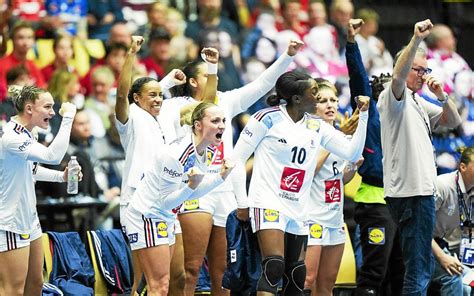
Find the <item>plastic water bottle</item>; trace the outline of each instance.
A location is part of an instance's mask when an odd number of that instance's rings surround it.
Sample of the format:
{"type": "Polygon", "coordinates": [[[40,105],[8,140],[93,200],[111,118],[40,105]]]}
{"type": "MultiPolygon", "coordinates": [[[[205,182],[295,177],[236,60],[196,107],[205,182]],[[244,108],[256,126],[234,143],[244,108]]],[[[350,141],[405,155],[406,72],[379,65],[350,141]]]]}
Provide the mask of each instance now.
{"type": "Polygon", "coordinates": [[[70,194],[77,194],[78,192],[79,171],[80,167],[78,162],[77,161],[76,156],[71,156],[71,158],[68,164],[68,172],[67,189],[67,193],[70,194]]]}

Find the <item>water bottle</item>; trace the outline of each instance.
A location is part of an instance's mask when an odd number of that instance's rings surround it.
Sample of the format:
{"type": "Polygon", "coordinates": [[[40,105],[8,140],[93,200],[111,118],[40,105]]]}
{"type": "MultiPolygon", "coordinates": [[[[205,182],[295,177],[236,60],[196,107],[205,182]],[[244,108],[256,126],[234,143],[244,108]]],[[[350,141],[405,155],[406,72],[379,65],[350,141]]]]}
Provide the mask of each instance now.
{"type": "Polygon", "coordinates": [[[77,194],[78,192],[79,171],[80,167],[78,162],[77,161],[76,156],[71,156],[71,158],[68,164],[68,172],[67,189],[67,193],[70,194],[77,194]]]}

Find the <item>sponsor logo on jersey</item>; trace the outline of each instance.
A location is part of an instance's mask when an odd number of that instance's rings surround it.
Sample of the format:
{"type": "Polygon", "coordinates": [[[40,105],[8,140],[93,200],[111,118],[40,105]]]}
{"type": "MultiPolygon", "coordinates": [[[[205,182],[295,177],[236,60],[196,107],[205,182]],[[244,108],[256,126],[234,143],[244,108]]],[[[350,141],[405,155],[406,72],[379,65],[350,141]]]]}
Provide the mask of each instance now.
{"type": "Polygon", "coordinates": [[[30,239],[30,235],[28,234],[19,234],[20,241],[21,240],[26,240],[30,239]]]}
{"type": "Polygon", "coordinates": [[[156,222],[156,226],[157,236],[159,238],[167,238],[168,236],[168,227],[166,222],[156,222]]]}
{"type": "Polygon", "coordinates": [[[254,136],[253,135],[253,134],[246,126],[242,132],[242,135],[248,135],[250,137],[254,136]]]}
{"type": "Polygon", "coordinates": [[[32,144],[32,142],[29,138],[28,140],[26,140],[23,144],[18,147],[19,150],[22,151],[26,150],[27,147],[31,144],[32,144]]]}
{"type": "Polygon", "coordinates": [[[167,167],[164,167],[164,171],[163,172],[168,175],[174,178],[180,178],[184,175],[182,173],[178,173],[178,172],[172,169],[168,169],[167,167]]]}
{"type": "Polygon", "coordinates": [[[376,245],[384,245],[385,243],[385,229],[382,227],[376,227],[372,228],[369,228],[368,230],[368,234],[369,244],[376,245]]]}
{"type": "Polygon", "coordinates": [[[195,200],[189,200],[185,201],[183,205],[184,205],[184,210],[187,211],[195,210],[199,208],[199,200],[197,199],[193,199],[195,200]]]}
{"type": "Polygon", "coordinates": [[[314,131],[319,131],[320,127],[320,123],[319,120],[311,118],[307,120],[307,128],[314,131]]]}
{"type": "Polygon", "coordinates": [[[207,164],[210,165],[210,164],[215,165],[222,165],[224,157],[224,146],[223,148],[224,143],[223,142],[213,151],[208,151],[207,158],[207,164]]]}
{"type": "Polygon", "coordinates": [[[138,233],[132,233],[128,235],[129,244],[130,242],[131,244],[134,243],[138,242],[138,233]]]}
{"type": "Polygon", "coordinates": [[[284,144],[288,144],[287,143],[286,139],[282,138],[277,141],[284,144]]]}
{"type": "Polygon", "coordinates": [[[318,239],[322,239],[323,229],[322,225],[315,223],[311,223],[309,226],[310,239],[311,238],[318,239]]]}
{"type": "Polygon", "coordinates": [[[341,183],[339,179],[335,180],[326,180],[325,183],[325,202],[328,203],[341,202],[341,183]]]}
{"type": "Polygon", "coordinates": [[[298,193],[300,190],[302,186],[304,180],[305,172],[304,170],[297,169],[288,167],[284,167],[283,172],[281,177],[280,188],[285,191],[294,192],[298,193]]]}
{"type": "Polygon", "coordinates": [[[275,210],[264,209],[264,222],[279,222],[279,212],[275,210]]]}

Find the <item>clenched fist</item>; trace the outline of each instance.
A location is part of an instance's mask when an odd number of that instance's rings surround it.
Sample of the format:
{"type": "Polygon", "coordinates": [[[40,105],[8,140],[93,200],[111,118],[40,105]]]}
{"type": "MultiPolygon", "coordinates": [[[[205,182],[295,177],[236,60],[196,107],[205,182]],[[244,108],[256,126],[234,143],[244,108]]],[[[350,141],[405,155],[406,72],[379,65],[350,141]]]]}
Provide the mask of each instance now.
{"type": "Polygon", "coordinates": [[[220,173],[223,180],[225,180],[235,166],[235,163],[231,161],[228,159],[224,159],[221,169],[221,173],[220,173]]]}
{"type": "Polygon", "coordinates": [[[136,53],[140,50],[142,43],[143,45],[144,39],[142,36],[132,36],[132,40],[131,45],[129,51],[131,53],[136,53]]]}
{"type": "Polygon", "coordinates": [[[187,173],[189,182],[188,181],[188,186],[192,189],[196,189],[202,181],[205,175],[200,169],[196,167],[192,167],[187,173]]]}
{"type": "Polygon", "coordinates": [[[59,114],[62,116],[67,113],[72,113],[73,117],[75,115],[76,111],[76,105],[73,104],[69,102],[63,102],[59,111],[59,114]]]}

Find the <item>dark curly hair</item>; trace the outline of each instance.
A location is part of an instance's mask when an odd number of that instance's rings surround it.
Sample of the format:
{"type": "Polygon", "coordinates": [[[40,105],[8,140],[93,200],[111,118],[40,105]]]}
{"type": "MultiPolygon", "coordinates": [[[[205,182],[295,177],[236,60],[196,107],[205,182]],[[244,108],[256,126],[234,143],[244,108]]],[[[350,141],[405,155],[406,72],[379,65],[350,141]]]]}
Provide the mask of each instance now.
{"type": "Polygon", "coordinates": [[[391,81],[392,77],[390,73],[384,74],[383,73],[378,76],[372,76],[372,80],[370,81],[370,85],[372,89],[372,98],[374,101],[378,101],[378,98],[380,94],[384,89],[384,84],[391,81]]]}

